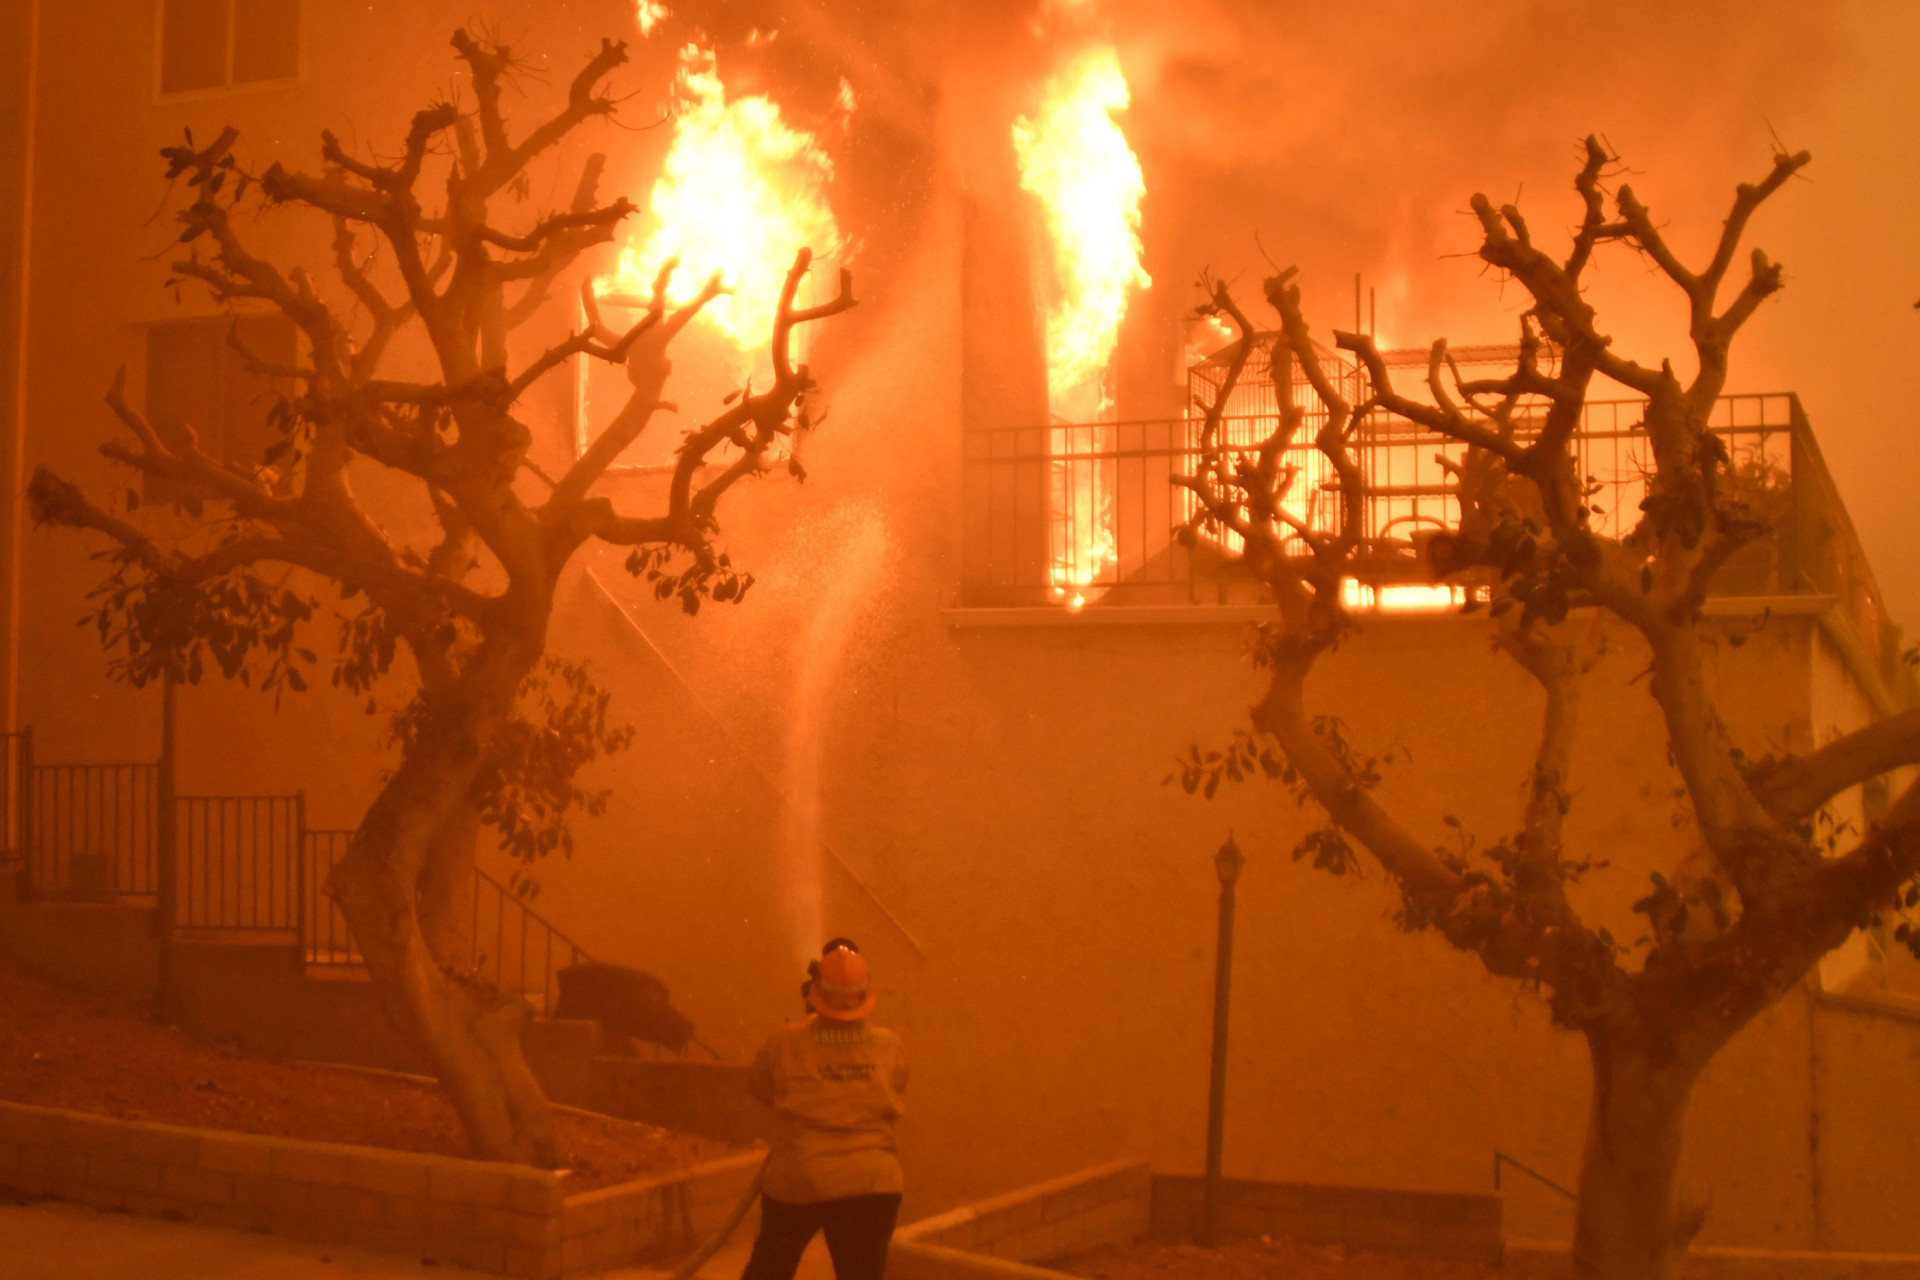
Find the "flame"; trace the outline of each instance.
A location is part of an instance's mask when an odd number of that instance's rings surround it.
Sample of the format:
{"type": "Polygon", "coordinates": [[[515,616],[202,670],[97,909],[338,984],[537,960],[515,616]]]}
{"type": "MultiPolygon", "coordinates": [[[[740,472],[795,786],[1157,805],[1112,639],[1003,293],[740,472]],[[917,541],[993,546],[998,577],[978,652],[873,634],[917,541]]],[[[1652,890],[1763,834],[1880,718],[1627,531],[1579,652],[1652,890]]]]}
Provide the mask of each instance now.
{"type": "Polygon", "coordinates": [[[1106,376],[1131,289],[1149,287],[1138,231],[1145,188],[1141,167],[1115,117],[1129,106],[1130,92],[1112,47],[1099,44],[1082,51],[1049,80],[1037,115],[1014,121],[1013,140],[1022,188],[1039,199],[1052,248],[1054,287],[1048,308],[1047,343],[1050,406],[1056,420],[1095,425],[1055,426],[1050,432],[1053,537],[1051,574],[1054,596],[1076,609],[1098,594],[1093,585],[1115,561],[1113,430],[1097,424],[1113,417],[1106,376]]]}
{"type": "Polygon", "coordinates": [[[762,95],[729,100],[712,52],[691,44],[682,48],[675,90],[677,112],[671,144],[648,203],[656,226],[641,247],[624,246],[605,290],[645,297],[661,262],[674,256],[680,263],[669,289],[669,302],[685,302],[716,271],[730,292],[708,304],[700,319],[717,327],[743,352],[763,348],[772,326],[785,273],[800,247],[812,248],[817,260],[840,254],[845,244],[826,197],[834,166],[813,135],[788,125],[777,105],[762,95]]]}
{"type": "Polygon", "coordinates": [[[1060,401],[1105,372],[1126,310],[1128,289],[1152,283],[1141,265],[1142,248],[1138,233],[1145,188],[1141,167],[1115,117],[1130,104],[1129,88],[1111,46],[1096,46],[1080,55],[1049,82],[1037,117],[1016,119],[1013,134],[1022,187],[1039,198],[1054,248],[1057,292],[1048,314],[1049,392],[1060,401]]]}
{"type": "Polygon", "coordinates": [[[660,0],[636,0],[636,20],[643,37],[649,36],[657,25],[669,15],[669,11],[660,0]]]}

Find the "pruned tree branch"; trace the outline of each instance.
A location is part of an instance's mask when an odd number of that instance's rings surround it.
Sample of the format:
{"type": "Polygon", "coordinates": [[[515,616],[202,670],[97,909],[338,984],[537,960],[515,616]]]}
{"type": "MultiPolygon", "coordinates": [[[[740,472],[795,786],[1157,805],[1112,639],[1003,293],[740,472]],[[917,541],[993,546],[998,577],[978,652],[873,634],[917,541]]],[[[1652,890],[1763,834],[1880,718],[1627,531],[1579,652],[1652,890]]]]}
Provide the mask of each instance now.
{"type": "Polygon", "coordinates": [[[541,358],[558,362],[578,353],[626,365],[634,391],[620,411],[556,483],[550,504],[557,509],[579,501],[620,455],[637,439],[657,410],[667,406],[660,398],[671,366],[665,355],[668,344],[721,290],[720,277],[714,274],[691,302],[665,317],[666,287],[677,264],[670,259],[661,266],[646,315],[623,335],[614,337],[601,322],[590,284],[583,285],[583,301],[590,317],[588,327],[541,358]]]}
{"type": "Polygon", "coordinates": [[[452,37],[452,44],[469,67],[485,151],[484,162],[468,177],[476,195],[484,197],[498,191],[535,157],[589,119],[613,114],[617,106],[611,97],[595,92],[599,82],[627,60],[627,46],[623,41],[603,40],[600,51],[577,73],[570,86],[567,105],[562,111],[535,127],[517,147],[509,141],[500,102],[502,79],[512,64],[510,48],[481,43],[462,28],[452,37]]]}
{"type": "Polygon", "coordinates": [[[1788,825],[1804,822],[1828,802],[1846,790],[1904,766],[1920,765],[1920,709],[1909,709],[1868,724],[1812,752],[1759,766],[1747,774],[1758,800],[1777,821],[1788,825]]]}

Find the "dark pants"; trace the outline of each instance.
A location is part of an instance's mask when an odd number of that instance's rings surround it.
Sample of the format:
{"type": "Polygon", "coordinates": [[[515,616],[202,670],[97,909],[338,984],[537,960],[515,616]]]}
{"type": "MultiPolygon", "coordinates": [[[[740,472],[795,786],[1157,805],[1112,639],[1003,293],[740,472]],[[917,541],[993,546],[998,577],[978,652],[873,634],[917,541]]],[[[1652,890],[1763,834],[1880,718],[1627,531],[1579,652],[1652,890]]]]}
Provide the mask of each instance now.
{"type": "Polygon", "coordinates": [[[899,1194],[869,1194],[798,1205],[761,1196],[761,1224],[741,1280],[793,1280],[804,1251],[816,1233],[823,1230],[838,1280],[881,1280],[901,1198],[899,1194]]]}

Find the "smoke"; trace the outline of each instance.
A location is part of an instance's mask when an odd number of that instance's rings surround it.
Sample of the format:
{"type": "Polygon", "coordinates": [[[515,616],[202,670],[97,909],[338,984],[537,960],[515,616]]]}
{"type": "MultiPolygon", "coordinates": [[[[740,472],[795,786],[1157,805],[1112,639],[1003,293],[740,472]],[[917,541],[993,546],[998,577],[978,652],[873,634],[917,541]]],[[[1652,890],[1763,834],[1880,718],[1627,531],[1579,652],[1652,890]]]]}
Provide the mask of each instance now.
{"type": "Polygon", "coordinates": [[[1162,252],[1205,262],[1223,273],[1267,271],[1260,250],[1306,269],[1309,302],[1330,322],[1350,323],[1353,272],[1379,288],[1387,339],[1421,344],[1448,330],[1469,340],[1505,340],[1506,329],[1458,334],[1463,315],[1486,327],[1500,315],[1497,297],[1466,258],[1476,239],[1463,213],[1472,192],[1518,201],[1548,236],[1578,216],[1570,188],[1581,138],[1597,132],[1638,172],[1636,188],[1687,247],[1716,232],[1734,183],[1764,174],[1776,126],[1786,142],[1841,61],[1835,8],[1780,0],[1712,0],[1686,5],[1637,0],[1603,5],[1514,0],[1445,4],[1390,0],[1360,6],[1217,0],[1171,6],[1147,0],[1107,0],[1103,7],[1135,84],[1135,131],[1150,165],[1149,225],[1161,213],[1162,252]]]}

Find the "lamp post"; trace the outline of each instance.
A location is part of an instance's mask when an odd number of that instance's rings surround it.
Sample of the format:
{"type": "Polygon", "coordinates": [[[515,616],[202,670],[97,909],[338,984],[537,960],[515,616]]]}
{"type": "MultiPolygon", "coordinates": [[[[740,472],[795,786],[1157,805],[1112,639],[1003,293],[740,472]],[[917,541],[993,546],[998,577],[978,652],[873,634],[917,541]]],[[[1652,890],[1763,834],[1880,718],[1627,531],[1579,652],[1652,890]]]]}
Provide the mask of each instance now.
{"type": "Polygon", "coordinates": [[[1210,1247],[1218,1243],[1218,1205],[1222,1155],[1235,893],[1235,885],[1244,865],[1244,857],[1230,834],[1213,858],[1220,885],[1206,1159],[1202,1223],[1198,1243],[1210,1247]]]}
{"type": "Polygon", "coordinates": [[[175,987],[175,931],[178,906],[176,778],[177,746],[177,684],[172,670],[163,673],[161,749],[157,772],[157,897],[155,918],[157,961],[156,1006],[162,1018],[172,1018],[176,1012],[175,987]]]}

